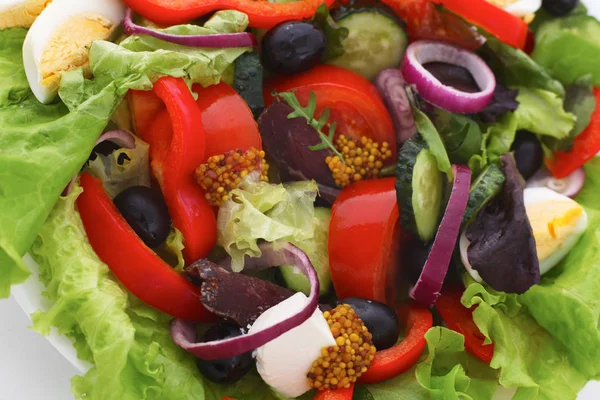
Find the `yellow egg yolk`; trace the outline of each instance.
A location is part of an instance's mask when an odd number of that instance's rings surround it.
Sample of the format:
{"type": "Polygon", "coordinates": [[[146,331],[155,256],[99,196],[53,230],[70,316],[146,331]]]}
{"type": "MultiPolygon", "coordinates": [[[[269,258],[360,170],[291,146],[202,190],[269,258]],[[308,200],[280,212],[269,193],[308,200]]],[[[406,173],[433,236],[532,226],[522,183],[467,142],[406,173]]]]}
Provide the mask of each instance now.
{"type": "Polygon", "coordinates": [[[55,30],[48,42],[40,60],[40,72],[42,76],[42,84],[52,89],[58,88],[62,73],[76,68],[83,67],[88,73],[88,50],[94,40],[105,40],[109,38],[114,28],[113,24],[103,16],[97,15],[84,14],[75,16],[66,21],[59,28],[55,30]]]}
{"type": "Polygon", "coordinates": [[[583,214],[583,208],[575,202],[562,200],[564,201],[546,201],[536,202],[526,205],[526,212],[531,225],[536,243],[536,247],[539,260],[543,261],[556,251],[569,236],[573,234],[576,229],[579,220],[583,214]]]}
{"type": "Polygon", "coordinates": [[[31,26],[35,20],[52,0],[31,0],[25,3],[17,5],[4,11],[0,11],[0,30],[15,27],[27,28],[31,26]]]}

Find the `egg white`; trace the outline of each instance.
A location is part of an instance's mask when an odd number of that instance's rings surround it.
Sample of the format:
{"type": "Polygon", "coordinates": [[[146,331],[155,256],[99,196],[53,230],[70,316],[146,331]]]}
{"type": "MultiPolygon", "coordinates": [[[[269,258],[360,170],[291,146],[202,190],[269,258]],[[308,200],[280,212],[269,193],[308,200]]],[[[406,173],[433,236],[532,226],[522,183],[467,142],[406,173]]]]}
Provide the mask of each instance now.
{"type": "Polygon", "coordinates": [[[125,6],[120,0],[53,0],[33,23],[27,35],[23,45],[23,58],[25,70],[31,89],[40,102],[49,103],[56,97],[57,90],[42,84],[43,76],[40,69],[41,60],[53,34],[73,17],[86,15],[101,16],[115,26],[119,25],[124,18],[125,6]]]}
{"type": "MultiPolygon", "coordinates": [[[[545,259],[540,262],[540,272],[542,275],[549,271],[561,261],[577,243],[586,230],[588,225],[588,216],[584,209],[582,214],[575,225],[573,232],[565,238],[558,249],[545,259]]],[[[563,201],[576,202],[568,197],[560,194],[547,188],[541,187],[537,188],[528,188],[524,190],[524,202],[526,207],[539,202],[558,201],[563,201]]]]}
{"type": "Polygon", "coordinates": [[[519,17],[523,17],[527,16],[536,12],[540,9],[542,4],[542,0],[518,0],[500,7],[514,15],[519,17]]]}

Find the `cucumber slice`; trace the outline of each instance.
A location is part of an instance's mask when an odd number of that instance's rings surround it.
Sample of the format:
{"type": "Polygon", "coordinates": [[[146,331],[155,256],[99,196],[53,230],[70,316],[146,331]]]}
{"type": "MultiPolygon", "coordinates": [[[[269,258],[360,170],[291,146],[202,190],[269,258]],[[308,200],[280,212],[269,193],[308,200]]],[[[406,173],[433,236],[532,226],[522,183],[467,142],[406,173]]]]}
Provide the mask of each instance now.
{"type": "Polygon", "coordinates": [[[481,209],[502,190],[504,183],[506,179],[504,174],[496,164],[490,164],[479,176],[472,184],[471,187],[468,202],[462,222],[463,226],[473,220],[481,209]]]}
{"type": "Polygon", "coordinates": [[[396,189],[401,212],[401,223],[403,228],[417,234],[422,241],[427,242],[431,241],[434,237],[438,227],[441,214],[444,191],[444,179],[438,168],[436,159],[421,136],[418,135],[405,143],[399,153],[396,189]]]}
{"type": "Polygon", "coordinates": [[[343,42],[344,54],[328,61],[328,63],[348,69],[358,73],[370,80],[374,79],[378,73],[385,69],[399,66],[407,45],[407,35],[400,23],[393,17],[383,11],[376,8],[370,8],[351,11],[337,20],[338,25],[347,28],[349,32],[348,36],[343,42]]]}

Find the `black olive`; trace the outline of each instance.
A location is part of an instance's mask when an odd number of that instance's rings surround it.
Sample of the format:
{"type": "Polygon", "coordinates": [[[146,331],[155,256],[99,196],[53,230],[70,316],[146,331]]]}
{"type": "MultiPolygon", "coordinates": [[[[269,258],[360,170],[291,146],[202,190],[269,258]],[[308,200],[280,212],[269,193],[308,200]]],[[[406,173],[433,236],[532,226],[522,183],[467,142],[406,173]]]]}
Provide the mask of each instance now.
{"type": "Polygon", "coordinates": [[[326,46],[326,39],[322,30],[315,26],[307,22],[289,21],[280,24],[268,31],[262,40],[262,60],[264,65],[273,72],[290,75],[300,73],[309,70],[320,62],[326,46]]]}
{"type": "Polygon", "coordinates": [[[542,7],[547,11],[552,14],[556,16],[563,16],[569,13],[575,9],[579,3],[579,0],[543,0],[542,7]]]}
{"type": "Polygon", "coordinates": [[[511,148],[514,152],[517,168],[525,180],[529,179],[542,165],[544,156],[542,147],[538,139],[533,133],[526,131],[519,131],[511,148]]]}
{"type": "Polygon", "coordinates": [[[474,93],[481,91],[480,87],[477,84],[469,70],[463,67],[442,62],[430,62],[425,64],[422,66],[443,84],[454,88],[463,92],[474,93]]]}
{"type": "MultiPolygon", "coordinates": [[[[241,379],[253,367],[253,359],[250,351],[246,353],[229,358],[210,360],[197,359],[196,363],[199,371],[208,379],[213,382],[223,384],[231,384],[241,379]]],[[[231,322],[220,322],[209,328],[201,338],[199,342],[207,342],[240,336],[243,333],[239,325],[231,322]]]]}
{"type": "Polygon", "coordinates": [[[134,186],[128,188],[116,196],[113,201],[117,208],[132,228],[147,246],[154,248],[158,246],[165,241],[170,231],[171,221],[167,207],[161,194],[158,190],[143,186],[134,186]]]}
{"type": "Polygon", "coordinates": [[[373,343],[378,351],[392,347],[397,343],[400,332],[398,320],[396,313],[388,305],[375,301],[354,297],[339,301],[339,304],[348,304],[353,308],[370,332],[373,338],[373,343]]]}

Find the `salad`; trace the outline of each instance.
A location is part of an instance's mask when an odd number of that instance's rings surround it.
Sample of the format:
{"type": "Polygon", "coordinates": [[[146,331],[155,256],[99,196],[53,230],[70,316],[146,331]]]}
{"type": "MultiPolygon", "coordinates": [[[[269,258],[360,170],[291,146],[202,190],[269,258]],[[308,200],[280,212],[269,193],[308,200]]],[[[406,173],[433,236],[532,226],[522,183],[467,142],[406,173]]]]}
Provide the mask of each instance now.
{"type": "Polygon", "coordinates": [[[83,375],[72,378],[72,394],[86,399],[305,399],[328,400],[459,399],[574,399],[585,383],[600,377],[600,157],[600,25],[578,0],[277,0],[3,0],[0,11],[0,299],[31,275],[22,257],[36,260],[50,308],[33,314],[33,329],[45,335],[54,327],[71,339],[79,357],[94,366],[83,375]]]}

